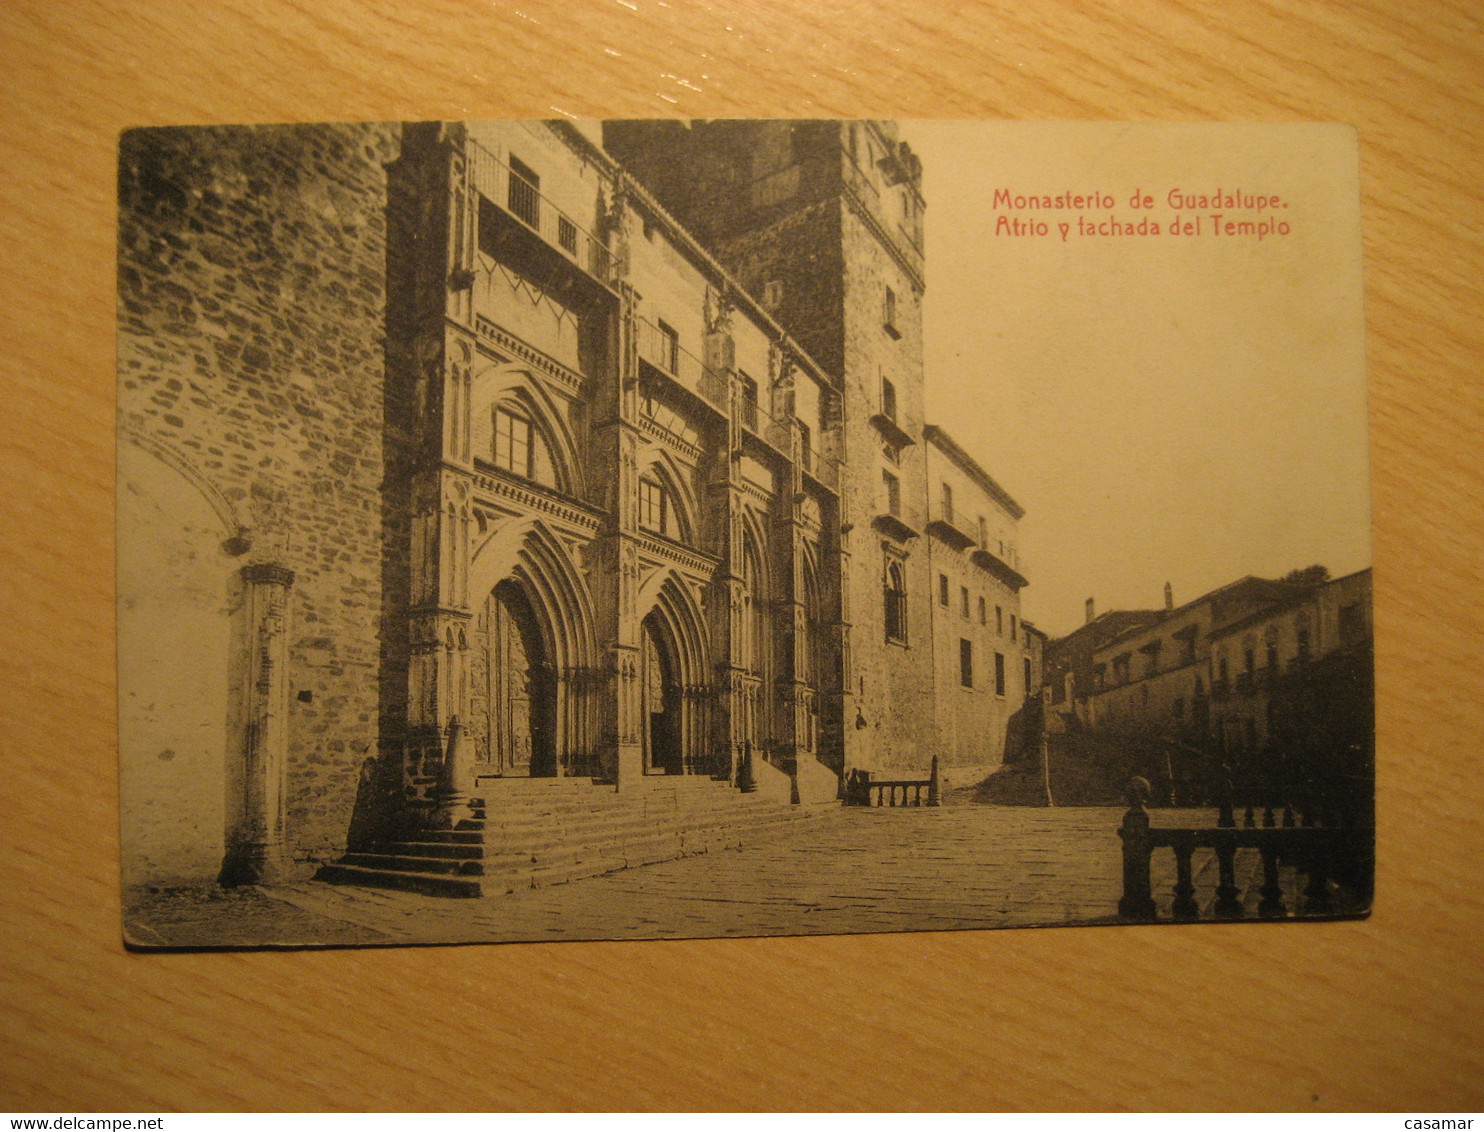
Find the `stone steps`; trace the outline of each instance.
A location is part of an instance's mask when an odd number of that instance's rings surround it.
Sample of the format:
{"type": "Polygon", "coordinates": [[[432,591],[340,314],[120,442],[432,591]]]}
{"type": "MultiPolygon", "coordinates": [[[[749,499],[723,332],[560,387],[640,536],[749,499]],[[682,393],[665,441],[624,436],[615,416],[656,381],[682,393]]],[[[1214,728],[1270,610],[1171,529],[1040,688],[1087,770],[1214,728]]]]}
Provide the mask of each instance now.
{"type": "Polygon", "coordinates": [[[740,793],[726,783],[705,777],[654,779],[622,793],[582,780],[507,780],[480,786],[471,807],[472,816],[453,829],[420,831],[414,838],[372,845],[320,870],[316,879],[332,883],[371,886],[447,897],[468,897],[550,885],[736,845],[808,816],[812,811],[740,793]]]}

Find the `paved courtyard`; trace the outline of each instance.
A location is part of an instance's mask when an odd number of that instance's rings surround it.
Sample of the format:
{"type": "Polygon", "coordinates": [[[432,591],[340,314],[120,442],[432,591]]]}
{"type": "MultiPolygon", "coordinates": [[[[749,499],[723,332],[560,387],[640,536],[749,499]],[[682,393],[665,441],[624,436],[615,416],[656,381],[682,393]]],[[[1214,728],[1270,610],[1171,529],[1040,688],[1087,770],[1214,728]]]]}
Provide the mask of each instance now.
{"type": "MultiPolygon", "coordinates": [[[[933,809],[832,809],[750,844],[549,887],[466,901],[308,882],[207,899],[161,896],[130,912],[131,939],[144,945],[217,946],[648,938],[938,930],[1112,921],[1121,889],[1120,810],[1113,808],[1048,809],[962,804],[933,809]]],[[[1158,810],[1156,825],[1214,824],[1214,813],[1158,810]]],[[[1167,906],[1174,863],[1167,852],[1154,857],[1155,890],[1167,906]]]]}

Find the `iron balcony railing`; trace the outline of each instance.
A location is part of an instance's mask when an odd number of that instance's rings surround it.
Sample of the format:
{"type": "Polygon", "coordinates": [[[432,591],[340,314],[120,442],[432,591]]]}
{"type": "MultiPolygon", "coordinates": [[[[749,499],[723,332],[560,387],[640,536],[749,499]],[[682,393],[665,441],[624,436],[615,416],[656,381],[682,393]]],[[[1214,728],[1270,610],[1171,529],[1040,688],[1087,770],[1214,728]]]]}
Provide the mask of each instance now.
{"type": "MultiPolygon", "coordinates": [[[[727,372],[711,368],[679,344],[678,336],[668,328],[640,316],[634,322],[637,347],[640,358],[723,413],[730,412],[727,372]]],[[[791,435],[799,425],[773,416],[748,394],[749,390],[738,380],[738,410],[742,426],[785,456],[791,451],[791,435]]],[[[841,482],[840,461],[807,444],[801,445],[800,458],[803,470],[824,486],[838,494],[841,482]]]]}
{"type": "Polygon", "coordinates": [[[586,272],[606,285],[612,281],[613,258],[604,242],[585,228],[500,157],[479,143],[471,140],[468,144],[467,159],[471,183],[488,200],[501,208],[586,272]]]}
{"type": "Polygon", "coordinates": [[[702,360],[680,346],[674,333],[640,316],[634,320],[638,351],[641,358],[722,412],[729,411],[726,376],[707,367],[702,360]]]}

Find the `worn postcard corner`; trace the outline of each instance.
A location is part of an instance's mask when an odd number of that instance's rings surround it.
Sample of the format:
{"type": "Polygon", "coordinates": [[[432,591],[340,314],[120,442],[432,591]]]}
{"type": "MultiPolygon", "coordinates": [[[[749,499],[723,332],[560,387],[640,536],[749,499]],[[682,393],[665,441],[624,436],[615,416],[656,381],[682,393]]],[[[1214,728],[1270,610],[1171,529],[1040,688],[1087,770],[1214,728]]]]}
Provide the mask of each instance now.
{"type": "Polygon", "coordinates": [[[120,138],[118,281],[118,617],[124,938],[139,948],[302,946],[863,932],[1158,921],[1322,919],[1366,914],[1374,875],[1374,750],[1370,546],[1355,132],[1340,126],[833,120],[435,122],[133,129],[120,138]]]}

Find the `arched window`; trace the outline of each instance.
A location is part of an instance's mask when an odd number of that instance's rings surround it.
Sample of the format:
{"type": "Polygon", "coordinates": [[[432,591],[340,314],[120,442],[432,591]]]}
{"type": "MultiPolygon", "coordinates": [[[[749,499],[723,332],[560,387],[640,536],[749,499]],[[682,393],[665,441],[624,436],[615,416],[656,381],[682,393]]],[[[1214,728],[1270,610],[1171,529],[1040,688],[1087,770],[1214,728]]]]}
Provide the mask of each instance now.
{"type": "Polygon", "coordinates": [[[526,478],[531,476],[532,426],[528,417],[507,406],[501,406],[495,409],[493,458],[496,466],[526,478]]]}
{"type": "Polygon", "coordinates": [[[667,486],[658,475],[652,473],[639,478],[639,509],[638,520],[640,527],[671,539],[682,540],[683,532],[676,504],[667,486]]]}
{"type": "Polygon", "coordinates": [[[887,640],[905,644],[907,640],[907,605],[905,584],[901,562],[889,562],[886,568],[884,583],[885,636],[887,640]]]}
{"type": "Polygon", "coordinates": [[[559,487],[557,473],[550,448],[531,412],[519,399],[510,398],[493,409],[491,447],[485,451],[496,467],[520,477],[551,487],[559,487]]]}

